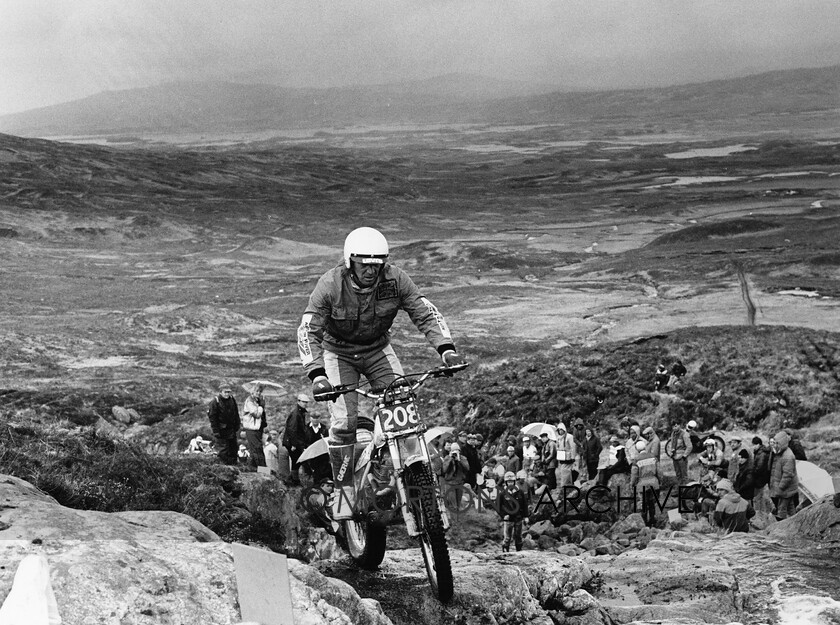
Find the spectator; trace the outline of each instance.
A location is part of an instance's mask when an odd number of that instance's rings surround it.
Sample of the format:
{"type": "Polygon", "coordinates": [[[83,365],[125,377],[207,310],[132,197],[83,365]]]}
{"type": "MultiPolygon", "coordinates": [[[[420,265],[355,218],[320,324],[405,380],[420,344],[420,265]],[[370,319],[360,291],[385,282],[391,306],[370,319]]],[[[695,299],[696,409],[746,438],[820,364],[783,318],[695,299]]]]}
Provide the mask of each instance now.
{"type": "Polygon", "coordinates": [[[507,446],[514,446],[515,453],[520,460],[521,461],[523,457],[522,445],[518,442],[516,437],[510,434],[507,438],[507,446]]]}
{"type": "Polygon", "coordinates": [[[612,475],[624,473],[629,474],[631,470],[624,447],[617,436],[611,436],[609,443],[609,458],[607,467],[601,470],[598,479],[598,483],[604,486],[608,486],[612,475]]]}
{"type": "Polygon", "coordinates": [[[668,445],[666,445],[666,453],[671,456],[678,485],[685,485],[688,481],[688,457],[693,448],[690,436],[686,429],[683,429],[678,422],[675,422],[672,427],[671,437],[668,445]]]}
{"type": "Polygon", "coordinates": [[[717,483],[716,487],[720,497],[716,504],[713,516],[714,524],[723,529],[726,533],[737,532],[749,532],[749,520],[755,513],[751,505],[734,490],[732,482],[727,479],[720,479],[717,483]]]}
{"type": "Polygon", "coordinates": [[[695,509],[695,513],[701,516],[705,516],[712,526],[714,523],[714,514],[720,495],[716,487],[718,482],[722,479],[718,472],[714,469],[708,469],[700,479],[700,489],[697,502],[695,509]]]}
{"type": "MultiPolygon", "coordinates": [[[[328,436],[328,428],[322,424],[319,416],[315,413],[308,413],[309,421],[303,429],[300,438],[303,450],[304,450],[319,440],[328,436]]],[[[324,478],[333,476],[328,455],[321,454],[299,465],[304,471],[308,475],[317,482],[324,478]]]]}
{"type": "Polygon", "coordinates": [[[304,430],[307,423],[307,405],[311,401],[309,397],[306,393],[301,392],[297,396],[297,405],[287,417],[282,444],[288,451],[291,462],[291,480],[293,484],[299,483],[298,470],[299,470],[297,460],[303,452],[305,448],[304,430]]]}
{"type": "Polygon", "coordinates": [[[558,488],[574,485],[573,469],[577,461],[578,455],[574,437],[566,432],[566,427],[561,421],[557,426],[558,441],[556,445],[557,453],[556,483],[558,488]]]}
{"type": "Polygon", "coordinates": [[[733,487],[735,492],[739,494],[744,499],[751,503],[754,497],[754,479],[753,462],[750,457],[749,452],[745,449],[740,449],[737,455],[730,466],[734,464],[737,468],[734,475],[733,487]]]}
{"type": "Polygon", "coordinates": [[[770,479],[769,484],[770,496],[775,508],[775,515],[778,520],[787,518],[795,513],[798,496],[798,479],[795,456],[789,448],[790,437],[785,431],[779,431],[771,441],[772,455],[770,461],[770,479]]]}
{"type": "Polygon", "coordinates": [[[674,378],[679,379],[686,375],[687,370],[682,361],[678,359],[671,365],[671,374],[674,378]]]}
{"type": "Polygon", "coordinates": [[[719,448],[714,438],[709,437],[704,442],[705,451],[698,457],[698,459],[704,470],[712,469],[719,473],[722,478],[726,475],[725,470],[721,468],[724,466],[724,454],[719,448]]]}
{"type": "Polygon", "coordinates": [[[636,423],[629,426],[629,435],[624,445],[627,459],[630,464],[633,464],[635,458],[638,454],[636,443],[641,437],[641,432],[640,428],[636,423]]]}
{"type": "Polygon", "coordinates": [[[585,430],[585,424],[582,418],[576,418],[573,425],[573,430],[571,433],[574,439],[577,452],[578,450],[575,467],[579,475],[583,476],[587,475],[587,471],[586,462],[584,456],[585,430]]]}
{"type": "Polygon", "coordinates": [[[240,444],[238,450],[238,461],[240,464],[249,465],[250,463],[250,454],[245,444],[240,444]]]}
{"type": "Polygon", "coordinates": [[[661,455],[661,442],[653,427],[648,425],[642,433],[643,437],[647,440],[646,449],[657,461],[658,464],[661,455]]]}
{"type": "Polygon", "coordinates": [[[757,512],[764,513],[769,513],[772,508],[772,502],[770,499],[768,485],[770,478],[770,462],[771,452],[769,448],[763,444],[763,440],[759,435],[752,438],[753,460],[753,471],[754,491],[753,504],[757,512]]]}
{"type": "Polygon", "coordinates": [[[442,463],[443,477],[445,486],[444,493],[447,506],[456,511],[460,511],[464,490],[464,486],[469,469],[468,461],[461,454],[460,444],[456,443],[452,443],[449,454],[443,458],[442,463]]]}
{"type": "Polygon", "coordinates": [[[669,376],[668,371],[663,363],[659,363],[654,375],[654,390],[660,392],[667,390],[668,386],[669,376]]]}
{"type": "Polygon", "coordinates": [[[527,525],[529,512],[525,496],[521,489],[516,485],[516,475],[511,472],[506,472],[504,476],[504,485],[499,491],[497,498],[497,511],[502,520],[503,528],[503,540],[502,547],[504,552],[509,552],[510,544],[513,540],[516,551],[522,550],[522,530],[523,522],[527,525]]]}
{"type": "Polygon", "coordinates": [[[804,448],[796,433],[790,429],[786,428],[783,430],[790,438],[788,446],[793,454],[795,459],[805,461],[808,459],[804,448]]]}
{"type": "Polygon", "coordinates": [[[536,465],[539,458],[540,453],[533,439],[528,436],[523,436],[522,440],[523,446],[523,463],[522,467],[529,475],[535,472],[536,465]]]}
{"type": "Polygon", "coordinates": [[[220,385],[218,395],[211,400],[208,409],[208,416],[215,441],[218,448],[218,457],[224,464],[235,465],[238,461],[238,437],[241,424],[237,403],[232,394],[232,386],[225,382],[220,385]]]}
{"type": "Polygon", "coordinates": [[[733,482],[735,481],[735,476],[738,472],[739,468],[739,464],[738,460],[739,452],[743,450],[741,437],[737,436],[730,437],[729,446],[729,453],[727,459],[727,471],[726,478],[733,482]]]}
{"type": "Polygon", "coordinates": [[[543,443],[541,460],[542,468],[545,474],[546,483],[551,491],[557,487],[556,474],[556,469],[558,464],[557,455],[557,445],[555,441],[550,439],[547,432],[540,433],[540,438],[543,443]]]}
{"type": "Polygon", "coordinates": [[[461,446],[463,455],[467,458],[469,469],[469,473],[466,482],[475,493],[477,485],[476,479],[481,470],[481,464],[479,452],[477,448],[477,441],[475,433],[466,435],[466,443],[461,446]]]}
{"type": "Polygon", "coordinates": [[[521,470],[521,460],[516,454],[516,450],[514,446],[508,445],[506,452],[506,456],[504,463],[505,471],[515,473],[521,470]]]}
{"type": "Polygon", "coordinates": [[[309,512],[310,520],[313,524],[324,528],[329,533],[335,535],[340,526],[332,517],[332,499],[334,495],[334,481],[329,477],[324,477],[318,482],[318,486],[307,491],[306,509],[309,512]]]}
{"type": "Polygon", "coordinates": [[[589,481],[597,478],[599,460],[602,449],[602,445],[600,439],[596,436],[591,428],[585,428],[585,435],[583,445],[583,452],[584,462],[587,472],[586,474],[589,481]]]}
{"type": "Polygon", "coordinates": [[[273,475],[278,476],[280,472],[280,469],[278,453],[278,448],[274,441],[275,437],[270,432],[265,432],[263,435],[263,456],[265,460],[265,465],[273,475]]]}
{"type": "Polygon", "coordinates": [[[704,451],[704,446],[701,437],[697,434],[696,429],[698,426],[697,421],[691,420],[686,424],[686,430],[689,434],[692,444],[692,449],[693,453],[699,454],[704,451]]]}
{"type": "Polygon", "coordinates": [[[207,453],[212,451],[210,441],[205,440],[199,435],[191,440],[189,444],[187,450],[183,453],[207,453]]]}
{"type": "Polygon", "coordinates": [[[263,451],[263,433],[267,426],[267,421],[265,409],[265,401],[263,397],[263,387],[256,384],[246,399],[243,407],[242,426],[246,436],[246,443],[249,453],[251,465],[255,470],[257,466],[266,466],[265,457],[263,451]]]}
{"type": "Polygon", "coordinates": [[[656,520],[656,507],[660,485],[658,461],[647,449],[647,444],[642,438],[635,443],[638,454],[631,466],[631,486],[634,490],[641,489],[642,493],[642,515],[648,527],[652,527],[656,520]]]}

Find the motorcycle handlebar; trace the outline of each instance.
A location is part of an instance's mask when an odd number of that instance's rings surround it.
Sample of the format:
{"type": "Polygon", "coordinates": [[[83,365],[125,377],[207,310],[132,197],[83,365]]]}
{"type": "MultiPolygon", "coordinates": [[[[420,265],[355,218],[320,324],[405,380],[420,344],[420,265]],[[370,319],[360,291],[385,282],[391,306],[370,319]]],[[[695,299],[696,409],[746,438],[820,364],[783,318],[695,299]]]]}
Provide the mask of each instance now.
{"type": "MultiPolygon", "coordinates": [[[[464,363],[452,366],[442,366],[431,369],[421,373],[410,373],[403,376],[405,378],[419,376],[415,381],[410,384],[410,390],[413,391],[423,385],[429,378],[450,377],[455,373],[468,367],[470,363],[464,363]]],[[[352,392],[356,392],[367,397],[377,400],[382,398],[386,389],[384,389],[380,392],[375,392],[363,390],[360,385],[339,385],[334,387],[333,391],[327,393],[313,394],[314,401],[333,401],[343,394],[352,392]]]]}

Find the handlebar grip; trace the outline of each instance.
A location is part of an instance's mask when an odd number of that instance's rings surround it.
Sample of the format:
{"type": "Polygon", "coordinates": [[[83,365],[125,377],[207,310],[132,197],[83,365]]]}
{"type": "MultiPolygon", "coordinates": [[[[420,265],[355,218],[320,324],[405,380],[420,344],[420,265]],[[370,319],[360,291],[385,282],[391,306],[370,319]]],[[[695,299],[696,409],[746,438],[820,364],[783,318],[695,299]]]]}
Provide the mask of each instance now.
{"type": "Polygon", "coordinates": [[[316,394],[313,394],[313,399],[317,402],[329,401],[333,401],[337,399],[342,393],[334,391],[332,392],[316,394]]]}

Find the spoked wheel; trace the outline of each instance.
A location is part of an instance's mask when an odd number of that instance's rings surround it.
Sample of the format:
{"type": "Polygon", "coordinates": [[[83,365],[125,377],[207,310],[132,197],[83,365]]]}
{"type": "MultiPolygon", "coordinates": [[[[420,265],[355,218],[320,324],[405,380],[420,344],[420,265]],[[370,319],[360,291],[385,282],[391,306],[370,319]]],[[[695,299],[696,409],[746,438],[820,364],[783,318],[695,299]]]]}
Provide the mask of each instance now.
{"type": "Polygon", "coordinates": [[[435,482],[429,467],[422,464],[416,464],[407,468],[404,476],[408,493],[409,503],[417,521],[420,532],[421,548],[430,585],[440,601],[446,603],[451,599],[454,593],[452,570],[445,533],[438,504],[435,482]]]}
{"type": "Polygon", "coordinates": [[[351,557],[360,568],[371,570],[378,568],[382,561],[386,550],[387,527],[370,521],[366,517],[342,522],[347,549],[351,557]]]}

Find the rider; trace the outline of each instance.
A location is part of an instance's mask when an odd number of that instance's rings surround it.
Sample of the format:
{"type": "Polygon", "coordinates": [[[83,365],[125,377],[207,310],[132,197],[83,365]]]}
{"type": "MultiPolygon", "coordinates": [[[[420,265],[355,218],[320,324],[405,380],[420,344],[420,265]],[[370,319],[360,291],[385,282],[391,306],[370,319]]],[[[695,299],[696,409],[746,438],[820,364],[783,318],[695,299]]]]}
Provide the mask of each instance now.
{"type": "MultiPolygon", "coordinates": [[[[315,396],[331,393],[336,385],[356,384],[363,374],[374,388],[384,388],[404,373],[390,342],[390,329],[399,310],[403,309],[440,355],[445,365],[452,366],[466,362],[456,352],[449,329],[443,317],[403,270],[389,263],[389,244],[381,232],[369,227],[361,227],[352,231],[345,239],[343,263],[323,274],[311,294],[298,331],[298,347],[303,366],[312,383],[315,396]]],[[[358,396],[354,392],[339,396],[329,405],[331,424],[328,441],[330,459],[336,484],[340,490],[335,498],[334,519],[339,520],[351,519],[354,502],[353,471],[346,469],[352,461],[358,417],[358,396]]],[[[362,426],[372,429],[372,425],[366,421],[362,426]]]]}

